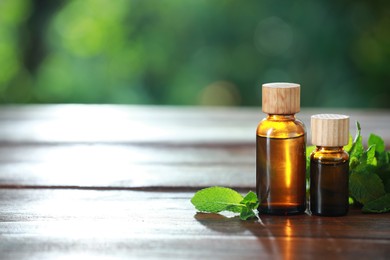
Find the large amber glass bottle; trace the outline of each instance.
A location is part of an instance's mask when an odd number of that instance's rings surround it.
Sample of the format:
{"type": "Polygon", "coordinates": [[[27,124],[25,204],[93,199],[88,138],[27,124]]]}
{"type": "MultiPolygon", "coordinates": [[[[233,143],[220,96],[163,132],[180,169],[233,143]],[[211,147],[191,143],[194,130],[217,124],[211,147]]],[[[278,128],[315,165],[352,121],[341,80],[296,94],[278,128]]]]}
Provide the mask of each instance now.
{"type": "Polygon", "coordinates": [[[349,195],[348,183],[349,179],[349,156],[347,152],[343,150],[343,146],[348,143],[349,133],[349,117],[344,115],[326,114],[319,114],[311,117],[312,144],[317,146],[315,150],[310,156],[310,209],[313,215],[330,216],[340,216],[347,215],[349,203],[348,199],[349,195]]]}
{"type": "Polygon", "coordinates": [[[306,182],[305,178],[306,162],[306,132],[304,124],[295,117],[295,113],[300,112],[300,85],[292,83],[271,83],[262,85],[262,111],[269,115],[259,123],[257,131],[256,168],[256,189],[260,204],[258,209],[260,213],[280,215],[286,215],[303,213],[306,208],[306,182]]]}

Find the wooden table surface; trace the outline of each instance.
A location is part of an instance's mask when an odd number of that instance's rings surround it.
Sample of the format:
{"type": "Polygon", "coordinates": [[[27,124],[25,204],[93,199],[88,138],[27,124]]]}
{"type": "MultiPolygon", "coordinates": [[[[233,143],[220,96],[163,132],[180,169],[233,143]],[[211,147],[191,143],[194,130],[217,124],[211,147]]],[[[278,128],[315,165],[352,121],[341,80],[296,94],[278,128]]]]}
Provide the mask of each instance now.
{"type": "MultiPolygon", "coordinates": [[[[286,217],[261,215],[264,226],[255,221],[242,221],[228,214],[222,215],[197,213],[189,201],[195,191],[203,187],[218,185],[232,187],[244,193],[255,187],[255,129],[259,120],[264,116],[258,108],[203,108],[140,106],[47,105],[43,106],[0,106],[0,259],[44,259],[78,257],[86,259],[138,258],[153,259],[167,258],[180,259],[323,259],[390,259],[390,214],[363,214],[357,209],[351,209],[347,217],[319,217],[304,215],[286,217]]],[[[309,115],[322,112],[350,114],[353,133],[356,119],[361,123],[364,138],[372,131],[383,136],[389,150],[390,140],[390,110],[311,109],[306,108],[298,116],[309,126],[309,115]]]]}

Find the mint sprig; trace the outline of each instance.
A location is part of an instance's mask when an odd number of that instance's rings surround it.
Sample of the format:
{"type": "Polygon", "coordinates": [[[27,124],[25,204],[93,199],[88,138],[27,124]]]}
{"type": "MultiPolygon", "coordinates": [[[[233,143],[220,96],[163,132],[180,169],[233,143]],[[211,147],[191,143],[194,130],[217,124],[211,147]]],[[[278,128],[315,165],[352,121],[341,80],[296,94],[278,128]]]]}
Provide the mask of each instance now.
{"type": "Polygon", "coordinates": [[[368,141],[368,146],[367,150],[364,150],[360,131],[360,125],[356,124],[358,129],[350,154],[351,158],[355,158],[350,163],[350,178],[349,182],[350,190],[350,194],[353,199],[363,205],[362,211],[368,213],[382,213],[390,211],[390,191],[389,187],[390,179],[390,175],[389,152],[385,151],[385,145],[382,138],[374,134],[370,134],[368,141]]]}
{"type": "Polygon", "coordinates": [[[240,219],[245,220],[256,217],[256,211],[259,204],[256,194],[251,191],[244,197],[239,193],[232,189],[229,188],[214,186],[197,191],[191,200],[191,202],[195,207],[196,209],[202,212],[214,213],[218,213],[224,211],[230,211],[236,213],[240,213],[240,219]]]}

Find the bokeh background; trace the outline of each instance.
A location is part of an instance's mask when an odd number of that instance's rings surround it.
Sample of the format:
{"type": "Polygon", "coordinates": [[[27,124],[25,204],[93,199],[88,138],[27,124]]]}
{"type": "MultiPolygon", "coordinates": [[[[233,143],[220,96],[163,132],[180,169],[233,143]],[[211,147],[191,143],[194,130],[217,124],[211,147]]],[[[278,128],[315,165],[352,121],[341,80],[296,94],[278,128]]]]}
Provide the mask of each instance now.
{"type": "Polygon", "coordinates": [[[320,107],[355,107],[390,108],[390,1],[336,1],[332,0],[298,1],[175,0],[0,0],[0,103],[7,104],[22,103],[104,103],[127,104],[200,105],[260,106],[260,85],[265,82],[284,81],[302,83],[302,105],[320,107]]]}

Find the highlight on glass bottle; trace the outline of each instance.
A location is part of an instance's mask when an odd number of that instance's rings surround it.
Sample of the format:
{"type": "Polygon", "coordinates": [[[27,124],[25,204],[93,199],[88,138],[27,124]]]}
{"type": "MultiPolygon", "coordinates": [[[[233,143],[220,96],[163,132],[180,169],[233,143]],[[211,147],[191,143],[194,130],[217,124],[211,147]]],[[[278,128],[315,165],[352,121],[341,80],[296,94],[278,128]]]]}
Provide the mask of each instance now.
{"type": "Polygon", "coordinates": [[[303,213],[306,208],[306,199],[305,176],[306,160],[305,156],[306,146],[306,132],[304,124],[294,116],[300,111],[300,85],[293,83],[269,83],[262,85],[262,111],[268,115],[259,124],[257,128],[256,155],[256,190],[260,203],[258,210],[261,213],[281,215],[286,215],[303,213]]]}
{"type": "Polygon", "coordinates": [[[320,114],[311,116],[311,122],[312,144],[317,146],[310,157],[310,210],[312,214],[324,216],[340,216],[347,215],[349,203],[348,199],[349,195],[348,183],[349,179],[349,156],[347,152],[343,150],[343,146],[348,144],[349,134],[349,116],[333,114],[320,114]]]}

